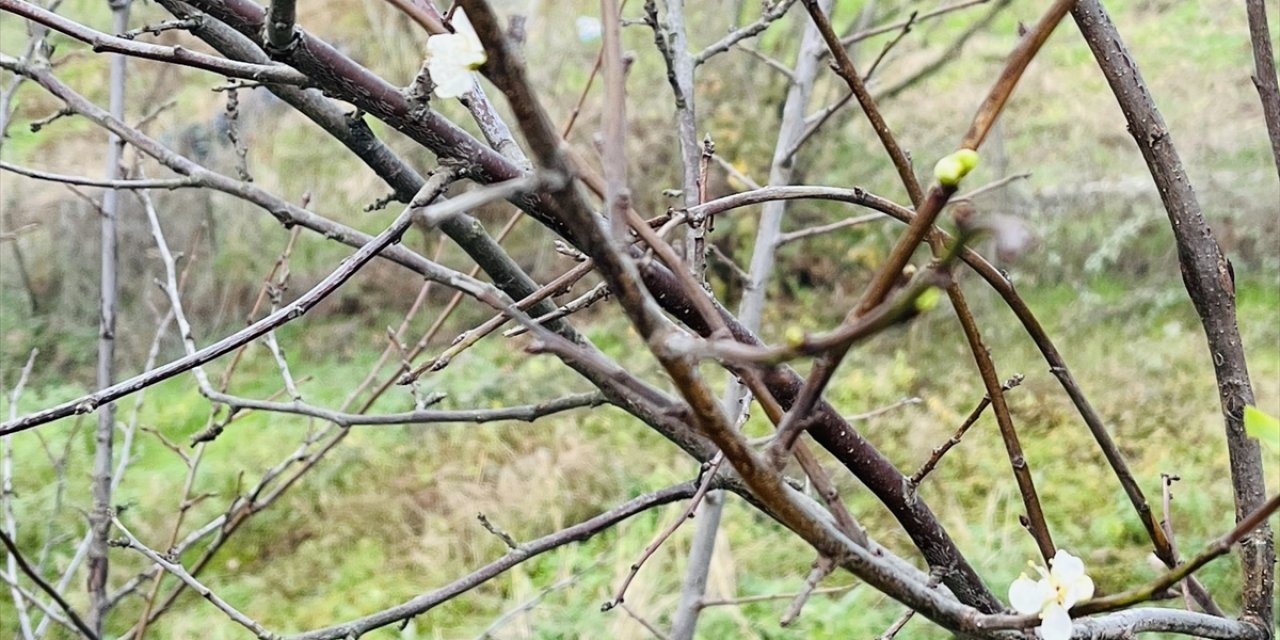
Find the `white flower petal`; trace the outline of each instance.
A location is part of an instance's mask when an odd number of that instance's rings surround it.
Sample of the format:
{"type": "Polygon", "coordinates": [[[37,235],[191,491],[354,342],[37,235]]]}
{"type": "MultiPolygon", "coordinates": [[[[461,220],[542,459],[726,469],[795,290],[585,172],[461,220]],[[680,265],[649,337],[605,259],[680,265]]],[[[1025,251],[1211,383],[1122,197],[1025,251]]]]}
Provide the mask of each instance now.
{"type": "Polygon", "coordinates": [[[1089,599],[1093,596],[1095,588],[1093,580],[1088,575],[1082,575],[1067,586],[1065,592],[1061,597],[1061,604],[1068,609],[1075,605],[1078,602],[1089,599]]]}
{"type": "Polygon", "coordinates": [[[1009,600],[1012,607],[1021,614],[1038,614],[1055,596],[1053,589],[1046,580],[1034,581],[1024,574],[1011,584],[1009,592],[1009,600]]]}
{"type": "Polygon", "coordinates": [[[1086,574],[1083,563],[1080,558],[1076,557],[1064,550],[1058,549],[1055,555],[1051,562],[1051,575],[1059,582],[1063,584],[1069,584],[1086,574]]]}
{"type": "Polygon", "coordinates": [[[602,35],[602,25],[600,20],[593,16],[582,15],[578,17],[575,22],[578,38],[580,42],[587,43],[600,39],[602,35]]]}
{"type": "Polygon", "coordinates": [[[427,41],[428,59],[428,70],[435,85],[435,92],[438,96],[446,98],[458,97],[470,90],[474,83],[473,71],[481,66],[487,59],[482,45],[470,24],[465,12],[457,11],[451,21],[456,33],[432,35],[427,41]]]}
{"type": "Polygon", "coordinates": [[[473,38],[478,38],[475,34],[474,28],[470,22],[465,10],[459,8],[449,19],[450,24],[454,29],[455,33],[464,35],[468,35],[473,38]]]}
{"type": "Polygon", "coordinates": [[[446,72],[432,74],[432,78],[435,83],[435,93],[442,98],[454,98],[462,96],[472,88],[472,82],[471,73],[466,71],[459,72],[450,70],[446,72]]]}
{"type": "Polygon", "coordinates": [[[1066,609],[1059,605],[1053,603],[1045,610],[1039,630],[1043,640],[1070,640],[1073,625],[1066,609]]]}

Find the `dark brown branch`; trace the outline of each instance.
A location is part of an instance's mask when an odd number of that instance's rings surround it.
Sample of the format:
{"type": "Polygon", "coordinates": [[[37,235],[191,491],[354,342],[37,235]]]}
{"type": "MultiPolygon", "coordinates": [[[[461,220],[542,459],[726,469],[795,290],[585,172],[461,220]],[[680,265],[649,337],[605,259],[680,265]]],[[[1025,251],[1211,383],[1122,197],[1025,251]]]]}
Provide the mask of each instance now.
{"type": "MultiPolygon", "coordinates": [[[[699,430],[714,442],[741,475],[754,496],[769,508],[772,514],[821,550],[843,558],[849,549],[842,548],[843,535],[814,519],[793,501],[787,485],[727,423],[716,400],[709,393],[688,363],[666,355],[664,343],[672,333],[662,325],[631,268],[604,234],[601,224],[585,207],[576,191],[562,190],[550,194],[560,216],[575,233],[583,250],[594,258],[639,333],[655,347],[654,351],[690,406],[699,430]]],[[[491,79],[504,91],[541,165],[553,168],[564,166],[559,139],[529,86],[523,66],[515,59],[489,6],[485,2],[468,0],[464,3],[490,58],[486,66],[491,79]]],[[[924,507],[916,500],[907,510],[922,520],[922,526],[907,525],[908,530],[932,555],[948,568],[953,590],[967,600],[994,609],[998,606],[924,507]]],[[[860,452],[860,468],[880,468],[879,457],[868,443],[856,442],[837,448],[828,441],[825,445],[831,451],[860,452]]],[[[675,277],[670,271],[654,271],[652,263],[645,273],[648,286],[667,291],[679,291],[682,285],[665,279],[675,277]],[[663,274],[663,280],[652,279],[663,274]]],[[[709,333],[712,329],[702,319],[702,311],[691,306],[673,310],[688,325],[709,333]]],[[[888,587],[895,578],[886,575],[873,578],[889,590],[899,592],[907,586],[888,587]]],[[[875,562],[859,546],[859,562],[875,562]]],[[[872,570],[868,564],[858,564],[860,575],[872,570]]],[[[901,491],[901,475],[886,461],[882,464],[898,476],[901,491]]],[[[777,383],[769,385],[785,396],[787,390],[777,383]]],[[[826,410],[838,424],[843,422],[828,406],[826,410]]],[[[890,492],[892,508],[901,504],[890,492]]],[[[882,486],[880,477],[872,484],[882,486]]],[[[606,54],[606,75],[610,73],[606,54]]],[[[844,425],[845,434],[853,431],[844,425]]]]}
{"type": "MultiPolygon", "coordinates": [[[[433,112],[420,117],[411,117],[412,111],[399,92],[328,46],[303,36],[303,42],[310,43],[306,52],[293,51],[290,62],[323,74],[319,77],[326,90],[339,97],[350,100],[438,153],[473,164],[472,176],[483,182],[519,173],[496,154],[489,153],[466,134],[433,112]]],[[[823,405],[823,417],[813,432],[820,442],[874,490],[901,520],[932,565],[956,568],[948,574],[952,589],[971,602],[986,601],[992,607],[998,606],[921,500],[904,494],[899,472],[864,439],[849,428],[830,407],[823,405]]],[[[261,32],[262,11],[245,0],[229,0],[217,3],[199,0],[194,3],[251,39],[261,32]]],[[[706,327],[677,287],[670,272],[650,263],[642,272],[647,286],[663,292],[662,301],[665,307],[692,327],[706,327]]],[[[626,393],[616,385],[611,385],[609,393],[621,396],[626,410],[644,415],[646,420],[687,450],[700,450],[706,443],[676,429],[670,418],[643,408],[654,400],[644,394],[626,393]]],[[[546,209],[550,199],[522,199],[517,203],[554,231],[574,240],[564,223],[546,209]]],[[[765,381],[789,403],[799,379],[788,369],[779,376],[765,381]]],[[[754,341],[754,336],[732,321],[729,326],[737,336],[754,341]]],[[[533,148],[557,149],[539,143],[548,141],[534,141],[533,148]]]]}
{"type": "MultiPolygon", "coordinates": [[[[1241,521],[1263,506],[1267,492],[1259,443],[1243,432],[1243,409],[1255,402],[1236,317],[1235,290],[1230,264],[1213,236],[1164,121],[1156,107],[1136,63],[1104,8],[1097,0],[1080,0],[1073,10],[1074,19],[1116,97],[1133,136],[1147,164],[1168,215],[1176,244],[1184,284],[1203,325],[1215,372],[1225,424],[1237,519],[1241,521]]],[[[1263,523],[1240,548],[1245,581],[1243,591],[1244,619],[1274,629],[1275,542],[1269,526],[1263,523]]]]}
{"type": "MultiPolygon", "coordinates": [[[[1133,506],[1149,535],[1158,557],[1171,567],[1178,563],[1171,553],[1164,533],[1122,454],[1096,410],[1091,405],[1055,344],[1005,274],[977,253],[966,248],[959,257],[997,292],[1017,317],[1037,347],[1082,417],[1133,506]]],[[[847,202],[880,211],[908,224],[915,216],[914,212],[891,201],[860,189],[840,189],[829,187],[796,186],[790,187],[757,189],[728,196],[701,205],[709,216],[779,198],[812,198],[847,202]]],[[[1198,596],[1203,606],[1210,607],[1212,601],[1198,596]]],[[[944,233],[935,232],[945,241],[950,239],[944,233]]]]}
{"type": "MultiPolygon", "coordinates": [[[[891,159],[918,212],[845,322],[850,323],[879,305],[885,298],[918,245],[929,233],[936,217],[955,190],[955,186],[938,184],[924,196],[908,160],[882,117],[846,51],[840,45],[826,16],[814,0],[804,0],[805,5],[836,59],[836,70],[857,98],[891,159]]],[[[958,285],[952,282],[947,291],[963,327],[983,380],[994,405],[1007,451],[1031,523],[1030,530],[1045,558],[1053,557],[1054,547],[1033,482],[1001,393],[998,375],[958,285]]],[[[1011,53],[999,77],[978,109],[971,126],[960,145],[961,149],[977,149],[994,123],[1024,70],[1070,8],[1072,0],[1057,0],[1011,53]]],[[[839,363],[848,350],[848,345],[840,345],[818,360],[796,403],[779,431],[787,431],[807,419],[808,409],[817,402],[839,363]]],[[[935,240],[931,244],[936,257],[943,247],[935,240]]]]}
{"type": "Polygon", "coordinates": [[[296,0],[271,0],[265,30],[266,51],[270,54],[277,55],[293,46],[295,40],[296,0]]]}
{"type": "MultiPolygon", "coordinates": [[[[919,203],[923,200],[923,194],[915,178],[911,164],[877,107],[861,76],[839,40],[826,15],[816,0],[801,0],[835,57],[837,74],[844,80],[866,114],[877,136],[885,148],[909,193],[912,202],[919,203]]],[[[862,305],[864,310],[879,303],[884,298],[882,293],[879,298],[862,305]]],[[[891,270],[893,276],[900,272],[903,265],[899,264],[891,270]]],[[[885,268],[887,272],[892,265],[890,261],[885,268]]],[[[919,243],[918,238],[912,247],[919,243]]]]}
{"type": "MultiPolygon", "coordinates": [[[[350,117],[335,103],[313,92],[303,91],[295,87],[268,85],[269,90],[302,113],[343,144],[365,163],[379,177],[395,189],[399,199],[406,202],[423,186],[423,178],[407,163],[380,141],[362,119],[350,117]]],[[[460,246],[489,276],[495,284],[513,298],[522,299],[538,289],[538,285],[510,258],[499,244],[520,217],[517,212],[494,240],[470,215],[460,215],[441,223],[441,230],[460,246]]],[[[261,63],[270,61],[254,42],[217,20],[205,20],[192,32],[228,57],[261,63]]],[[[161,4],[174,15],[193,17],[204,16],[187,5],[175,0],[161,0],[161,4]]],[[[434,328],[438,329],[462,300],[460,293],[451,300],[434,328]]],[[[578,339],[566,323],[550,323],[551,327],[571,339],[578,339]]],[[[535,313],[550,314],[554,307],[549,302],[537,304],[530,310],[535,313]]],[[[374,395],[379,395],[399,376],[394,376],[374,395]]],[[[468,275],[474,277],[478,271],[474,269],[468,275]]]]}
{"type": "Polygon", "coordinates": [[[1266,4],[1263,0],[1245,0],[1255,67],[1253,81],[1259,94],[1277,173],[1280,177],[1280,82],[1277,78],[1277,69],[1268,22],[1266,4]]]}

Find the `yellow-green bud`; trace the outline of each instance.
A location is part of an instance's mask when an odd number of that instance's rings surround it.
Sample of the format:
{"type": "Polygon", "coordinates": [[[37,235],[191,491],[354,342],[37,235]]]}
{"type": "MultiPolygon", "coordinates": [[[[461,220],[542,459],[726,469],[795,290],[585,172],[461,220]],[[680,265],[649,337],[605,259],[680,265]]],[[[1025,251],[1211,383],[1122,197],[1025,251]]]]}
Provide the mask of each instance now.
{"type": "Polygon", "coordinates": [[[921,293],[914,301],[914,305],[919,312],[926,312],[934,308],[939,304],[941,297],[941,291],[935,287],[930,287],[921,293]]]}
{"type": "Polygon", "coordinates": [[[979,156],[976,151],[969,149],[961,149],[939,160],[935,167],[935,176],[938,181],[945,186],[957,186],[963,177],[969,173],[978,164],[979,156]]]}
{"type": "Polygon", "coordinates": [[[796,325],[790,325],[785,331],[785,340],[788,345],[793,348],[797,348],[803,345],[806,337],[803,329],[796,325]]]}

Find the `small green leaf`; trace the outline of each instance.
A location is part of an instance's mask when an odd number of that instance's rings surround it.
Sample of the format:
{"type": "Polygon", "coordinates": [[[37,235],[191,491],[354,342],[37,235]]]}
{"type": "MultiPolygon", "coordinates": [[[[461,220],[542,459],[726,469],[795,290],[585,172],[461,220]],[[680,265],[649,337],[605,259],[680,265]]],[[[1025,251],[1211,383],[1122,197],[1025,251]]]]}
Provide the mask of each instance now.
{"type": "Polygon", "coordinates": [[[1246,432],[1249,436],[1259,440],[1271,448],[1280,449],[1280,419],[1269,415],[1253,406],[1246,406],[1244,416],[1244,424],[1246,432]]]}

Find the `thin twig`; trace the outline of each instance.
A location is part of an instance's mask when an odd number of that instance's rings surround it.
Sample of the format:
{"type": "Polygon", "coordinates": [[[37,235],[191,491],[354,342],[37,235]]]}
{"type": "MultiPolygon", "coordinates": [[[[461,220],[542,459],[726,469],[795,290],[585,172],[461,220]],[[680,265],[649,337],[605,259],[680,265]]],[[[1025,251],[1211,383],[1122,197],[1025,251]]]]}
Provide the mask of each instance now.
{"type": "Polygon", "coordinates": [[[836,562],[825,556],[816,560],[806,579],[804,588],[796,594],[787,610],[780,619],[779,624],[783,627],[789,626],[799,618],[804,606],[815,592],[818,584],[835,570],[836,562]]]}
{"type": "Polygon", "coordinates": [[[796,0],[776,0],[772,6],[767,6],[760,18],[750,24],[732,31],[727,35],[704,49],[693,57],[694,66],[703,64],[716,55],[727,51],[743,40],[757,36],[769,27],[769,25],[783,17],[796,0]]]}
{"type": "MultiPolygon", "coordinates": [[[[723,606],[736,606],[761,602],[781,600],[793,600],[800,594],[798,593],[766,594],[725,599],[712,599],[701,601],[700,606],[704,608],[723,606]]],[[[857,583],[840,586],[814,589],[810,595],[818,595],[841,594],[858,587],[857,583]]]]}
{"type": "Polygon", "coordinates": [[[1280,176],[1280,82],[1277,78],[1277,70],[1268,21],[1266,3],[1262,0],[1245,0],[1255,68],[1252,78],[1260,98],[1273,156],[1273,161],[1280,176]]]}
{"type": "Polygon", "coordinates": [[[309,78],[301,72],[283,65],[261,65],[230,60],[198,52],[179,46],[165,46],[142,42],[114,36],[99,32],[22,0],[0,0],[0,9],[40,24],[93,46],[95,50],[193,67],[217,73],[221,75],[257,81],[297,85],[309,84],[309,78]]]}
{"type": "MultiPolygon", "coordinates": [[[[180,358],[153,370],[69,402],[0,425],[0,435],[20,432],[63,417],[91,412],[104,403],[113,401],[222,356],[263,335],[266,331],[277,328],[301,316],[340,287],[381,251],[395,242],[411,225],[417,205],[411,205],[391,226],[345,261],[340,267],[303,295],[277,312],[191,355],[180,358]]],[[[515,180],[472,192],[426,208],[427,216],[437,219],[467,210],[487,201],[509,197],[513,194],[534,189],[547,178],[535,176],[515,180]]],[[[484,298],[490,295],[491,289],[483,284],[460,279],[455,284],[473,295],[484,298]]],[[[429,184],[441,191],[452,178],[452,172],[437,173],[440,179],[429,184]]]]}
{"type": "Polygon", "coordinates": [[[1169,589],[1213,560],[1230,552],[1232,548],[1244,538],[1263,527],[1268,519],[1280,506],[1280,495],[1275,495],[1245,517],[1229,532],[1211,542],[1195,557],[1181,564],[1143,586],[1120,593],[1092,599],[1076,605],[1072,610],[1073,615],[1085,615],[1121,609],[1150,600],[1169,589]]]}
{"type": "Polygon", "coordinates": [[[356,620],[324,629],[292,636],[289,640],[337,640],[350,637],[358,637],[375,629],[425,613],[440,604],[477,587],[520,563],[569,543],[585,540],[622,521],[653,508],[690,497],[698,490],[694,483],[688,482],[652,493],[640,496],[606,512],[560,531],[522,544],[498,559],[472,573],[436,590],[418,596],[402,604],[356,620]]]}
{"type": "MultiPolygon", "coordinates": [[[[937,465],[949,450],[959,444],[969,428],[973,426],[990,404],[990,396],[985,396],[978,404],[950,438],[940,446],[934,448],[928,460],[914,473],[910,476],[909,481],[913,486],[919,486],[925,478],[937,465]]],[[[1024,379],[1020,373],[1006,381],[1002,387],[1002,391],[1008,391],[1020,385],[1024,379]]]]}
{"type": "Polygon", "coordinates": [[[831,232],[880,220],[886,219],[884,215],[874,214],[849,218],[825,225],[821,225],[782,234],[777,239],[776,244],[780,246],[792,242],[831,232]]]}
{"type": "Polygon", "coordinates": [[[187,178],[153,179],[125,179],[107,180],[78,176],[57,174],[19,166],[8,162],[0,161],[0,170],[8,171],[16,174],[35,179],[74,185],[96,187],[111,189],[171,189],[195,187],[201,186],[198,180],[187,178]]]}
{"type": "Polygon", "coordinates": [[[15,543],[4,531],[0,531],[0,542],[5,546],[10,557],[15,558],[17,565],[39,589],[51,597],[58,605],[80,633],[90,640],[96,640],[99,636],[94,632],[90,628],[62,596],[59,589],[50,585],[28,564],[19,551],[15,543]]]}
{"type": "MultiPolygon", "coordinates": [[[[10,538],[17,539],[17,524],[13,504],[15,494],[13,486],[13,453],[14,445],[12,437],[5,437],[0,440],[0,505],[4,521],[4,530],[10,538]]],[[[16,580],[11,584],[11,591],[22,638],[29,639],[34,637],[29,613],[26,608],[26,599],[20,591],[16,578],[18,571],[16,554],[10,552],[7,556],[7,573],[16,580]]],[[[40,350],[32,349],[25,364],[20,371],[18,379],[9,398],[9,419],[17,418],[18,404],[40,350]]]]}
{"type": "Polygon", "coordinates": [[[177,562],[165,557],[140,542],[117,518],[113,517],[111,522],[124,536],[123,540],[113,541],[113,545],[135,550],[174,576],[211,603],[233,621],[248,629],[260,640],[275,640],[279,637],[268,631],[260,624],[246,616],[224,600],[206,586],[201,583],[177,562]]]}
{"type": "Polygon", "coordinates": [[[624,603],[626,591],[645,563],[685,522],[689,520],[716,478],[723,461],[723,457],[718,457],[701,470],[702,476],[698,483],[698,488],[678,518],[675,519],[648,544],[639,557],[630,567],[628,572],[612,599],[601,606],[601,611],[607,611],[624,603]]]}
{"type": "Polygon", "coordinates": [[[654,625],[629,607],[624,602],[619,605],[625,613],[648,631],[658,640],[670,640],[668,636],[664,634],[654,625]]]}
{"type": "Polygon", "coordinates": [[[497,618],[482,632],[477,636],[475,640],[487,640],[494,637],[493,633],[510,620],[536,607],[548,596],[556,591],[569,587],[579,580],[586,572],[595,566],[598,562],[586,568],[576,572],[542,589],[536,594],[516,607],[505,612],[497,618]]]}

